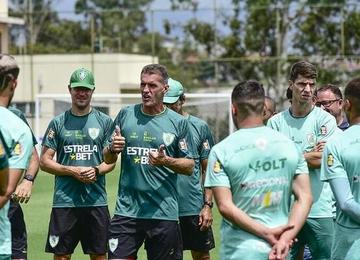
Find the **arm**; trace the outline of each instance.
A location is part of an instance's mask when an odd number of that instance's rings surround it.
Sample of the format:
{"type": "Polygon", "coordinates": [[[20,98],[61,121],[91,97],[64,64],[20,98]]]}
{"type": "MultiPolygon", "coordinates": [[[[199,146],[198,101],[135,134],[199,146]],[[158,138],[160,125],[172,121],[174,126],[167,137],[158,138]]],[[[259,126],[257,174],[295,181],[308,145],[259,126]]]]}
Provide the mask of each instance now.
{"type": "Polygon", "coordinates": [[[169,168],[175,172],[175,173],[187,175],[192,175],[195,163],[193,159],[185,158],[174,158],[166,155],[165,150],[165,145],[161,145],[159,148],[158,152],[149,152],[149,162],[151,165],[158,166],[164,166],[169,168]]]}
{"type": "Polygon", "coordinates": [[[95,170],[90,167],[82,167],[68,166],[62,165],[53,160],[54,154],[55,156],[55,151],[50,148],[43,146],[41,155],[40,160],[40,166],[41,170],[45,171],[51,174],[58,176],[70,176],[76,179],[81,182],[86,183],[93,183],[96,179],[92,178],[90,180],[88,176],[92,173],[92,176],[95,175],[95,170]]]}
{"type": "Polygon", "coordinates": [[[6,192],[8,184],[8,180],[9,168],[7,167],[0,169],[0,196],[2,196],[6,194],[6,192]]]}
{"type": "Polygon", "coordinates": [[[104,162],[97,166],[97,167],[99,170],[99,175],[104,175],[112,171],[115,167],[116,163],[108,164],[104,162]]]}
{"type": "MultiPolygon", "coordinates": [[[[14,194],[15,196],[14,198],[19,202],[21,203],[25,202],[26,203],[30,200],[33,183],[33,181],[30,181],[24,178],[20,184],[17,187],[14,194]]],[[[30,161],[29,166],[25,174],[31,176],[31,179],[35,180],[35,178],[38,172],[39,168],[39,157],[35,147],[34,147],[30,161]]]]}
{"type": "Polygon", "coordinates": [[[278,240],[283,232],[294,227],[289,224],[285,225],[274,228],[269,228],[253,219],[233,203],[232,196],[230,189],[226,187],[214,187],[213,192],[218,208],[222,216],[228,220],[242,229],[255,235],[267,241],[271,245],[275,244],[278,240]]]}
{"type": "MultiPolygon", "coordinates": [[[[209,188],[204,188],[204,202],[206,202],[203,206],[203,207],[199,214],[199,221],[200,229],[201,231],[206,230],[210,227],[213,221],[212,211],[210,206],[208,206],[212,204],[213,197],[212,190],[209,188]]],[[[204,186],[204,180],[205,182],[207,164],[208,160],[204,159],[200,161],[201,163],[201,178],[202,186],[204,186]]]]}
{"type": "Polygon", "coordinates": [[[291,210],[288,222],[288,224],[295,228],[287,230],[281,234],[279,241],[275,245],[270,253],[269,258],[272,259],[284,259],[288,253],[290,245],[302,227],[309,213],[312,203],[312,196],[309,177],[308,174],[300,174],[296,175],[292,185],[292,190],[295,197],[295,201],[291,210]]]}
{"type": "Polygon", "coordinates": [[[340,209],[346,214],[354,221],[360,224],[360,204],[354,199],[350,186],[349,182],[347,178],[336,178],[334,179],[330,179],[329,182],[334,195],[340,209]]]}
{"type": "Polygon", "coordinates": [[[19,181],[24,171],[23,169],[9,168],[9,175],[8,184],[5,195],[4,196],[0,196],[0,208],[2,208],[5,204],[11,197],[16,188],[17,184],[19,181]]]}
{"type": "Polygon", "coordinates": [[[321,164],[321,162],[322,152],[318,152],[312,151],[310,152],[304,153],[304,156],[309,168],[314,168],[312,169],[320,168],[321,164]]]}

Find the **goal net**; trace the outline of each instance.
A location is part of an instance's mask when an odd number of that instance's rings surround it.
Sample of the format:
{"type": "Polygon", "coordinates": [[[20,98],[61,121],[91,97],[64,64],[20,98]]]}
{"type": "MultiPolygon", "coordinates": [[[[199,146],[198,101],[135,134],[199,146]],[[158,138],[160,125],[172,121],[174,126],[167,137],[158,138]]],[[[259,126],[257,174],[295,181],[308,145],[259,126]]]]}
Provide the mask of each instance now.
{"type": "MultiPolygon", "coordinates": [[[[234,128],[231,117],[231,104],[230,93],[188,93],[186,96],[186,101],[184,105],[184,110],[190,114],[198,117],[207,122],[211,129],[216,142],[220,141],[234,131],[234,128]]],[[[36,96],[35,109],[35,120],[33,128],[37,138],[41,142],[43,136],[50,121],[57,115],[65,111],[71,107],[71,99],[69,94],[39,94],[36,96]]],[[[91,102],[92,106],[100,110],[114,119],[122,107],[142,102],[140,94],[94,94],[91,102]]]]}

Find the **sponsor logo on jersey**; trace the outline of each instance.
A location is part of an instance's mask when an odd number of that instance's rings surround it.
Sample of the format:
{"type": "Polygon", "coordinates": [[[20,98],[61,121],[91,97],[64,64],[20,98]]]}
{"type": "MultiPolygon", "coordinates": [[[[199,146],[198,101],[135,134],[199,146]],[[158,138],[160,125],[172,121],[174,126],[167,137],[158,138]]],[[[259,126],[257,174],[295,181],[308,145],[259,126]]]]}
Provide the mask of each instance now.
{"type": "Polygon", "coordinates": [[[118,239],[116,238],[113,238],[109,239],[109,248],[112,253],[115,251],[118,246],[118,239]]]}
{"type": "Polygon", "coordinates": [[[14,154],[19,155],[22,153],[22,147],[20,143],[17,143],[14,148],[14,154]]]}
{"type": "Polygon", "coordinates": [[[65,146],[64,147],[64,152],[65,154],[69,154],[70,160],[82,161],[91,160],[92,153],[93,154],[98,152],[98,148],[97,145],[67,145],[65,146]]]}
{"type": "Polygon", "coordinates": [[[88,128],[88,133],[90,137],[94,140],[97,138],[100,132],[100,129],[98,128],[88,128]]]}
{"type": "Polygon", "coordinates": [[[353,178],[353,182],[355,183],[359,183],[360,181],[360,177],[357,175],[356,174],[353,178]]]}
{"type": "Polygon", "coordinates": [[[175,138],[175,135],[171,133],[163,133],[163,136],[162,137],[165,145],[168,146],[172,144],[175,138]]]}
{"type": "Polygon", "coordinates": [[[244,182],[240,184],[240,188],[246,190],[252,189],[256,189],[268,187],[281,186],[287,186],[289,185],[289,181],[287,178],[283,177],[284,178],[270,178],[258,180],[256,180],[249,182],[244,182]]]}
{"type": "Polygon", "coordinates": [[[50,140],[51,139],[54,138],[55,134],[55,131],[53,129],[49,129],[47,136],[50,140]]]}
{"type": "Polygon", "coordinates": [[[322,135],[326,135],[327,133],[327,127],[324,125],[323,124],[320,128],[320,134],[322,135]]]}
{"type": "Polygon", "coordinates": [[[131,138],[129,139],[138,139],[138,136],[136,132],[132,132],[129,137],[131,138]]]}
{"type": "Polygon", "coordinates": [[[144,165],[145,164],[149,164],[149,153],[152,152],[158,152],[158,149],[156,148],[135,147],[134,147],[127,147],[127,149],[126,151],[128,156],[133,156],[133,162],[136,164],[140,164],[144,165]]]}
{"type": "Polygon", "coordinates": [[[333,166],[334,160],[334,158],[332,154],[330,154],[332,153],[328,154],[327,159],[327,164],[329,167],[333,166]]]}
{"type": "Polygon", "coordinates": [[[214,173],[219,173],[220,172],[222,167],[221,168],[221,163],[217,160],[214,164],[213,169],[214,173]]]}
{"type": "Polygon", "coordinates": [[[57,243],[58,245],[59,240],[59,236],[51,235],[49,237],[49,243],[52,248],[56,247],[57,243]]]}
{"type": "Polygon", "coordinates": [[[203,143],[203,149],[206,150],[210,150],[210,145],[208,139],[206,139],[203,143]]]}
{"type": "Polygon", "coordinates": [[[181,139],[179,142],[180,149],[183,151],[187,151],[188,150],[187,143],[185,139],[181,139]]]}
{"type": "Polygon", "coordinates": [[[1,142],[0,143],[0,157],[3,157],[5,154],[5,150],[1,142]]]}
{"type": "Polygon", "coordinates": [[[285,165],[285,163],[287,159],[285,158],[281,158],[279,159],[263,161],[258,160],[254,163],[249,163],[249,168],[255,171],[256,172],[259,170],[265,171],[266,172],[270,170],[274,170],[283,169],[285,165]]]}
{"type": "Polygon", "coordinates": [[[146,131],[145,131],[143,135],[143,140],[146,142],[151,142],[157,139],[155,138],[157,137],[152,136],[146,131]]]}
{"type": "Polygon", "coordinates": [[[252,206],[257,208],[257,207],[261,206],[267,208],[274,206],[276,206],[280,204],[283,196],[283,191],[269,191],[258,195],[254,196],[251,203],[252,206]]]}

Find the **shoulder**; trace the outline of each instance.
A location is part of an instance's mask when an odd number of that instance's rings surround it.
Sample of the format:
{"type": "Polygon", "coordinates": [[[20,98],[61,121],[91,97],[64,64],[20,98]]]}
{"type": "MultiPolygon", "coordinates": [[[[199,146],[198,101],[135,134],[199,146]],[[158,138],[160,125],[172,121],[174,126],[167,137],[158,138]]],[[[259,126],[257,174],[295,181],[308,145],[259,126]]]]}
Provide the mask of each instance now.
{"type": "Polygon", "coordinates": [[[108,115],[100,111],[95,108],[93,108],[93,111],[94,115],[99,119],[97,120],[104,121],[112,121],[111,117],[108,115]]]}

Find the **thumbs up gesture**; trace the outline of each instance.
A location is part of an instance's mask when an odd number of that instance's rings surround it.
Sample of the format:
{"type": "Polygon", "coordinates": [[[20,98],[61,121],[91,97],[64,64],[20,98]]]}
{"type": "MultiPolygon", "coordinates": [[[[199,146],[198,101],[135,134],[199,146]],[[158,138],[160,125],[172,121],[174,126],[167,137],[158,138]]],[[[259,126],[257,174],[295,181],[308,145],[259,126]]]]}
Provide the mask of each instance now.
{"type": "Polygon", "coordinates": [[[117,153],[117,154],[121,152],[124,148],[125,144],[125,139],[121,134],[120,128],[117,124],[115,127],[114,135],[113,133],[112,141],[109,148],[112,153],[117,153]]]}
{"type": "Polygon", "coordinates": [[[157,166],[161,166],[166,165],[167,155],[166,157],[165,145],[163,144],[161,144],[157,152],[149,152],[149,163],[152,165],[157,166]]]}

